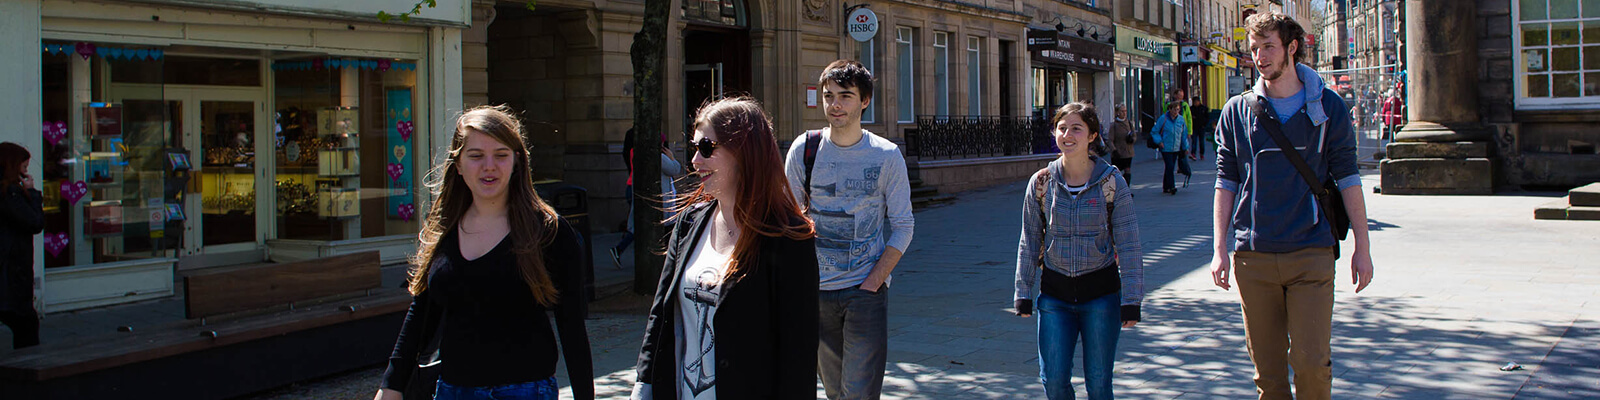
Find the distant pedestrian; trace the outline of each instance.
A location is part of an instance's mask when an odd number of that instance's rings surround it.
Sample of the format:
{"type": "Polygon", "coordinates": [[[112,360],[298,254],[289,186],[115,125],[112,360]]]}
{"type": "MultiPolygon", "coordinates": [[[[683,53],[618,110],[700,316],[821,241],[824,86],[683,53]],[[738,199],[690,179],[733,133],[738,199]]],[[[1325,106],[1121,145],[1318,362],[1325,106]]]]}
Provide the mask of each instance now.
{"type": "Polygon", "coordinates": [[[23,146],[10,142],[2,142],[0,146],[0,322],[12,329],[13,349],[25,348],[40,344],[40,318],[34,306],[34,288],[36,284],[33,236],[43,231],[42,193],[36,188],[33,179],[27,172],[31,155],[23,146]]]}
{"type": "Polygon", "coordinates": [[[1157,143],[1157,147],[1161,152],[1164,164],[1163,185],[1163,193],[1176,194],[1175,172],[1185,173],[1185,187],[1192,172],[1185,170],[1175,170],[1179,165],[1183,157],[1188,157],[1188,143],[1187,128],[1179,110],[1184,109],[1181,102],[1174,102],[1168,105],[1168,112],[1158,119],[1152,130],[1152,140],[1157,143]]]}
{"type": "MultiPolygon", "coordinates": [[[[683,166],[670,153],[666,139],[662,138],[659,157],[661,170],[660,181],[662,207],[664,211],[663,219],[669,219],[673,216],[674,202],[677,194],[675,180],[685,174],[683,166]]],[[[621,255],[634,242],[635,222],[632,203],[634,195],[632,183],[632,164],[630,159],[630,176],[627,189],[625,192],[628,197],[628,217],[623,238],[615,245],[607,250],[614,262],[614,267],[621,268],[621,255]]]]}
{"type": "Polygon", "coordinates": [[[446,160],[430,176],[440,176],[439,182],[430,182],[437,196],[421,231],[418,254],[414,257],[409,286],[413,299],[375,399],[395,400],[412,388],[436,388],[435,399],[557,399],[559,395],[555,375],[558,359],[565,359],[573,397],[580,400],[594,399],[593,370],[584,318],[583,252],[578,232],[533,190],[529,157],[521,124],[505,107],[480,106],[467,111],[458,119],[446,160]],[[436,382],[413,382],[423,349],[437,342],[441,373],[436,382]],[[555,312],[555,333],[547,311],[555,312]]]}
{"type": "Polygon", "coordinates": [[[1134,145],[1138,136],[1128,118],[1128,111],[1126,106],[1122,104],[1115,105],[1114,121],[1110,125],[1111,139],[1104,141],[1114,147],[1110,158],[1112,165],[1121,170],[1124,181],[1131,185],[1131,164],[1135,156],[1134,145]]]}
{"type": "Polygon", "coordinates": [[[1316,71],[1297,62],[1305,58],[1304,29],[1288,15],[1267,12],[1246,19],[1249,45],[1261,78],[1251,91],[1232,98],[1224,108],[1218,127],[1218,178],[1215,185],[1212,275],[1215,285],[1229,290],[1229,271],[1233,272],[1238,285],[1249,353],[1256,369],[1254,377],[1260,399],[1329,399],[1332,386],[1331,323],[1334,295],[1335,262],[1341,231],[1334,231],[1332,207],[1343,205],[1355,240],[1351,276],[1357,294],[1371,282],[1374,267],[1369,250],[1366,214],[1348,107],[1335,91],[1327,89],[1316,71]],[[1315,193],[1330,180],[1338,189],[1327,199],[1340,204],[1321,203],[1315,193]],[[1291,157],[1300,157],[1318,185],[1309,184],[1291,157]],[[1289,385],[1293,368],[1293,391],[1289,385]]]}
{"type": "Polygon", "coordinates": [[[1205,138],[1211,135],[1212,128],[1209,109],[1204,103],[1200,96],[1194,96],[1191,100],[1189,108],[1190,110],[1192,127],[1190,137],[1190,160],[1198,160],[1204,157],[1205,149],[1205,138]]]}
{"type": "Polygon", "coordinates": [[[819,78],[828,128],[806,132],[795,140],[787,156],[786,173],[793,194],[815,223],[817,234],[817,259],[820,271],[818,371],[828,400],[880,399],[886,365],[888,342],[887,298],[892,272],[912,239],[914,225],[905,160],[896,144],[861,128],[861,115],[873,99],[873,74],[857,61],[837,60],[823,70],[819,78]]]}
{"type": "Polygon", "coordinates": [[[1038,339],[1041,381],[1049,399],[1071,399],[1075,397],[1071,379],[1076,344],[1081,340],[1086,391],[1091,400],[1112,399],[1112,367],[1121,328],[1133,328],[1141,319],[1140,306],[1144,295],[1141,246],[1137,218],[1128,184],[1117,174],[1118,169],[1101,158],[1089,155],[1086,146],[1100,136],[1098,115],[1092,106],[1075,102],[1061,107],[1053,119],[1053,135],[1062,155],[1032,177],[1023,200],[1023,229],[1019,246],[1014,299],[1017,314],[1027,318],[1038,308],[1038,339]],[[1037,302],[1033,301],[1034,286],[1040,282],[1037,302]]]}
{"type": "Polygon", "coordinates": [[[813,228],[784,179],[783,161],[766,115],[757,102],[747,97],[721,99],[703,107],[694,119],[693,164],[702,180],[676,207],[678,217],[668,237],[666,260],[651,308],[637,367],[637,378],[632,400],[816,399],[818,328],[818,271],[813,228]]]}

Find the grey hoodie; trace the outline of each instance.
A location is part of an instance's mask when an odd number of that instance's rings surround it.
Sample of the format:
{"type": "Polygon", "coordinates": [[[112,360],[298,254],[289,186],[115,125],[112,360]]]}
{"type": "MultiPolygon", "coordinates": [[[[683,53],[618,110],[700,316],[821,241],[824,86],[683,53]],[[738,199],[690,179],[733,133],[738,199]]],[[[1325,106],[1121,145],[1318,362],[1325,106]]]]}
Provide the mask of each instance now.
{"type": "Polygon", "coordinates": [[[1090,157],[1096,165],[1084,190],[1076,197],[1069,195],[1060,158],[1048,164],[1049,173],[1054,177],[1042,202],[1049,208],[1044,211],[1034,190],[1037,174],[1029,181],[1023,201],[1023,227],[1019,245],[1014,299],[1032,299],[1043,268],[1049,268],[1068,277],[1078,277],[1116,264],[1120,271],[1122,306],[1139,306],[1143,297],[1142,251],[1137,218],[1131,192],[1117,169],[1100,157],[1090,157]],[[1103,190],[1108,185],[1114,185],[1112,215],[1108,215],[1103,190]]]}
{"type": "MultiPolygon", "coordinates": [[[[1231,213],[1235,250],[1282,253],[1308,248],[1334,246],[1334,239],[1310,188],[1270,135],[1263,130],[1244,100],[1247,93],[1231,98],[1223,108],[1217,126],[1217,162],[1219,174],[1215,187],[1236,193],[1235,206],[1231,213]]],[[[1304,87],[1298,95],[1303,96],[1304,106],[1281,124],[1284,135],[1297,149],[1319,179],[1334,177],[1340,189],[1361,185],[1356,159],[1356,140],[1352,130],[1349,108],[1337,94],[1325,88],[1317,72],[1304,65],[1296,64],[1296,71],[1304,87]]],[[[1265,80],[1259,80],[1252,93],[1265,93],[1265,80]]],[[[1269,101],[1264,97],[1258,100],[1276,117],[1269,101]]]]}

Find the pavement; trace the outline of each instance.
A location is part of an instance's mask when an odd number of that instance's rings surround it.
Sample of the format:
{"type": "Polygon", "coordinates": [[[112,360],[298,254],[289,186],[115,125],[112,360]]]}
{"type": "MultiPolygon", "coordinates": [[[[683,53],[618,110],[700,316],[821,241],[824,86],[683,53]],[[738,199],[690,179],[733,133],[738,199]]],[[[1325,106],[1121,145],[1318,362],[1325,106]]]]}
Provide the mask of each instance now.
{"type": "MultiPolygon", "coordinates": [[[[1369,193],[1379,183],[1375,170],[1363,170],[1376,279],[1363,293],[1352,293],[1347,255],[1338,262],[1333,349],[1334,398],[1461,399],[1600,399],[1600,261],[1600,223],[1534,220],[1531,209],[1563,193],[1505,193],[1489,196],[1388,196],[1369,193]],[[1521,369],[1500,371],[1514,361],[1521,369]]],[[[917,211],[916,237],[896,271],[889,304],[890,343],[884,399],[1043,399],[1038,373],[1035,319],[1015,317],[1010,310],[1024,181],[959,193],[954,202],[917,211]]],[[[1237,293],[1212,286],[1208,272],[1213,169],[1200,167],[1190,186],[1171,196],[1160,194],[1160,163],[1144,152],[1133,167],[1135,200],[1146,255],[1144,321],[1121,334],[1114,377],[1116,395],[1129,399],[1205,399],[1254,397],[1253,368],[1246,354],[1237,293]]],[[[649,297],[625,291],[632,267],[614,268],[604,250],[617,237],[598,235],[597,286],[606,297],[592,304],[588,323],[599,398],[625,398],[631,385],[649,297]]],[[[327,398],[371,398],[381,369],[374,367],[253,395],[252,399],[327,398]]],[[[56,315],[45,319],[47,336],[56,315]]],[[[563,367],[557,378],[568,386],[563,367]]]]}

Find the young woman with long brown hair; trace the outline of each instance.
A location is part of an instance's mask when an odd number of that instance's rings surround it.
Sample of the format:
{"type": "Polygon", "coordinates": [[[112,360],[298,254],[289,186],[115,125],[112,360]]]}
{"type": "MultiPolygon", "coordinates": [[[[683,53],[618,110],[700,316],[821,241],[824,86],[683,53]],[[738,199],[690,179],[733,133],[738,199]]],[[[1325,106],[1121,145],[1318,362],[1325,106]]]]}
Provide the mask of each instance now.
{"type": "Polygon", "coordinates": [[[582,247],[577,232],[537,195],[532,185],[529,156],[521,123],[504,106],[471,108],[458,119],[447,159],[428,175],[436,196],[420,234],[419,252],[413,260],[409,289],[414,297],[376,399],[399,399],[412,377],[426,337],[436,332],[441,364],[435,399],[557,399],[558,395],[554,376],[557,359],[565,357],[575,399],[594,398],[592,363],[582,313],[582,247]],[[546,310],[555,310],[555,325],[560,337],[560,356],[546,310]]]}
{"type": "Polygon", "coordinates": [[[691,143],[696,151],[692,162],[702,183],[678,202],[667,241],[666,260],[650,314],[637,368],[638,378],[632,394],[633,399],[816,399],[816,352],[818,341],[818,279],[813,226],[790,192],[769,118],[754,99],[742,97],[714,101],[698,111],[691,143]]]}

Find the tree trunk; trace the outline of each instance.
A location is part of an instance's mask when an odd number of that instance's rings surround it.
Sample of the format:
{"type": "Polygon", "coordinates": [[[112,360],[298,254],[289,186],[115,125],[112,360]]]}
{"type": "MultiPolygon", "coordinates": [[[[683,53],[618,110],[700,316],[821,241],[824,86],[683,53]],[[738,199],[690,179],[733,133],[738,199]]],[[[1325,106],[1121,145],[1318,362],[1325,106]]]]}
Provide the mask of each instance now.
{"type": "Polygon", "coordinates": [[[664,258],[656,253],[663,245],[664,228],[660,223],[664,214],[658,209],[662,204],[660,180],[661,176],[660,153],[665,102],[662,77],[665,72],[664,64],[668,22],[671,0],[646,0],[642,29],[636,35],[630,50],[634,75],[634,126],[636,133],[634,152],[634,190],[633,215],[635,219],[635,275],[633,289],[636,294],[650,295],[655,292],[664,258]]]}

